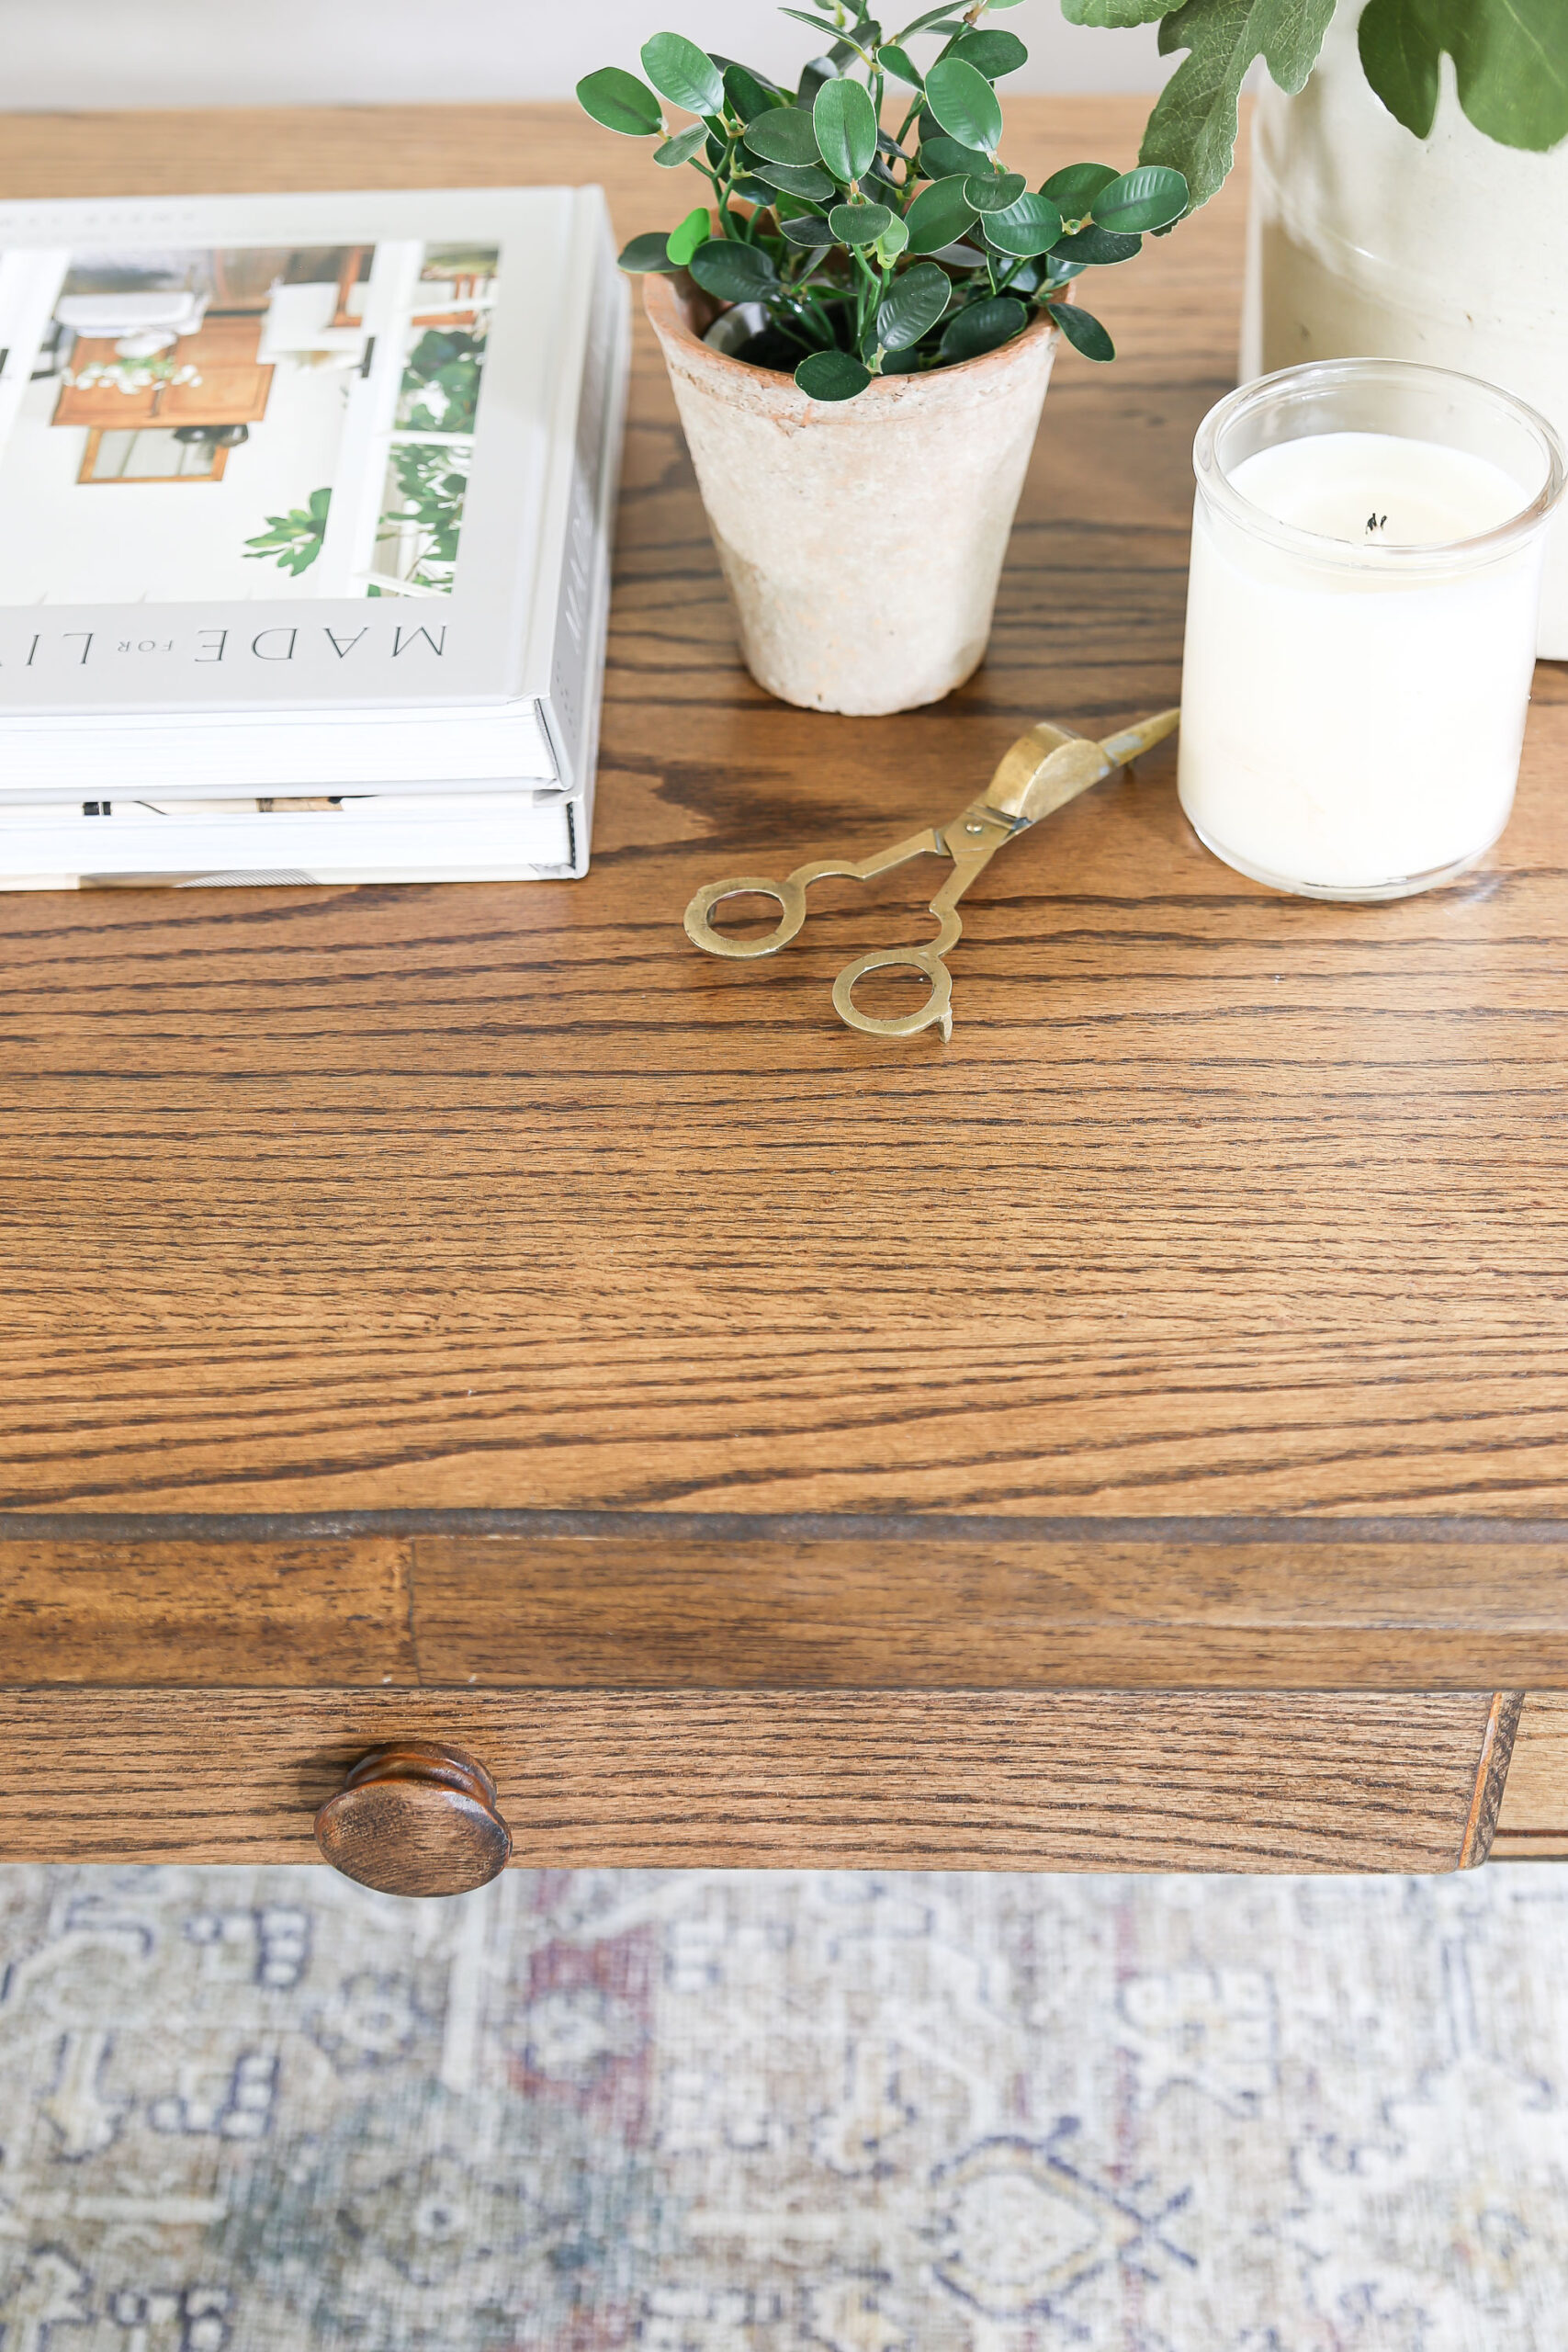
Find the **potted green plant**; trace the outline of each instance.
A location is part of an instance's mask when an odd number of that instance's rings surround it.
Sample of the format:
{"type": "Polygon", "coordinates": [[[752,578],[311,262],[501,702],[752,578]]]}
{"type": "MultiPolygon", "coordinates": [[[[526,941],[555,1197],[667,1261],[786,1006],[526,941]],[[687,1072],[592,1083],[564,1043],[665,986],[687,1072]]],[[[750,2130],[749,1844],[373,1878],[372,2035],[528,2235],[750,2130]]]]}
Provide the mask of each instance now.
{"type": "Polygon", "coordinates": [[[935,701],[966,678],[984,654],[1002,559],[1059,337],[1097,361],[1113,357],[1110,335],[1073,297],[1085,268],[1124,261],[1187,209],[1188,185],[1176,168],[1075,164],[1033,188],[1004,162],[998,83],[1028,56],[1015,34],[981,20],[1016,0],[979,0],[928,9],[896,33],[884,31],[862,0],[818,0],[784,10],[820,38],[794,89],[666,31],[643,45],[642,77],[612,66],[584,78],[577,95],[594,120],[621,134],[655,140],[657,164],[693,167],[705,183],[703,199],[673,228],[633,239],[621,266],[644,277],[646,306],[662,347],[753,675],[784,700],[862,714],[935,701]]]}
{"type": "MultiPolygon", "coordinates": [[[[1241,80],[1257,54],[1269,69],[1254,116],[1252,206],[1242,357],[1244,378],[1314,358],[1368,356],[1422,360],[1496,382],[1542,411],[1568,439],[1568,0],[1292,0],[1292,5],[1237,6],[1237,0],[1062,0],[1070,20],[1111,27],[1159,19],[1162,50],[1189,51],[1153,109],[1142,157],[1182,170],[1201,204],[1224,182],[1234,154],[1241,80]]],[[[1560,520],[1547,552],[1539,645],[1543,655],[1568,659],[1568,527],[1560,520]]]]}

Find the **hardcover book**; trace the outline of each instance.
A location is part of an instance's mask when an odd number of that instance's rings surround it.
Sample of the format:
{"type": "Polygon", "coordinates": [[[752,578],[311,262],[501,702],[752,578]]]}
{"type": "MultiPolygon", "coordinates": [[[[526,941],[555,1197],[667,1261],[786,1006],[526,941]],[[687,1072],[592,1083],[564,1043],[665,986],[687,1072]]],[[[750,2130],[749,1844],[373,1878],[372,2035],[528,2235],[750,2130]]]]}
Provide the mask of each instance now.
{"type": "Polygon", "coordinates": [[[588,857],[613,514],[627,357],[628,305],[599,189],[391,191],[0,205],[0,887],[64,887],[88,881],[409,878],[581,874],[588,857]]]}

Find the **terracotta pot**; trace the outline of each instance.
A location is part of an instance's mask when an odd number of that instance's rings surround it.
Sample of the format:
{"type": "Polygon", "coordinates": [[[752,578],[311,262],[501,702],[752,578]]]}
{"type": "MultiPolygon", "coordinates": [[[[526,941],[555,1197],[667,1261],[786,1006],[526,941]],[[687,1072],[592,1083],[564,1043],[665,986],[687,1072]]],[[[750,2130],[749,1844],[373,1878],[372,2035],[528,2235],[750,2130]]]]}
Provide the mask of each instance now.
{"type": "Polygon", "coordinates": [[[813,401],[786,375],[753,368],[704,344],[699,329],[707,322],[673,278],[647,277],[644,302],[662,348],[716,543],[735,603],[744,659],[756,680],[784,701],[857,716],[892,712],[936,701],[969,677],[985,654],[1001,565],[1055,357],[1058,331],[1043,318],[1001,349],[948,369],[878,379],[851,402],[813,401]]]}

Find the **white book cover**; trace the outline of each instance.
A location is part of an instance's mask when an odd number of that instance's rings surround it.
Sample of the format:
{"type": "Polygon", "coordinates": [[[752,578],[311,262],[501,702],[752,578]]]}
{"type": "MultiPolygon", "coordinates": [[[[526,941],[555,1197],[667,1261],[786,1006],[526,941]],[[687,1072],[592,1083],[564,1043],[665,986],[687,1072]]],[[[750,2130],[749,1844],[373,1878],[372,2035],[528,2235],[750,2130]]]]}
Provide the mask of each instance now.
{"type": "Polygon", "coordinates": [[[627,336],[627,305],[600,190],[398,191],[0,204],[0,797],[39,804],[318,791],[387,794],[545,786],[584,800],[592,780],[627,336]]]}

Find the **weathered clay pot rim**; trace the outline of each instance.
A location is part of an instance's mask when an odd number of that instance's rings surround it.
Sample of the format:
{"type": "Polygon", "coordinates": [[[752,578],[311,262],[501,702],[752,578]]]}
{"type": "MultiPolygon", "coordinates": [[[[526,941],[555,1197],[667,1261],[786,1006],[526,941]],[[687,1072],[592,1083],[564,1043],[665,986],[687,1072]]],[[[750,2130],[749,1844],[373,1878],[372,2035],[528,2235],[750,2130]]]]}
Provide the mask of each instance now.
{"type": "MultiPolygon", "coordinates": [[[[972,382],[982,370],[998,371],[1022,349],[1043,337],[1059,341],[1061,331],[1048,315],[1038,315],[1009,342],[973,358],[924,373],[876,378],[851,402],[820,401],[801,390],[784,371],[760,368],[708,345],[691,324],[677,278],[667,273],[649,273],[643,279],[644,310],[657,331],[692,347],[704,369],[729,379],[737,390],[772,389],[777,398],[789,397],[805,410],[825,415],[847,416],[852,409],[864,416],[868,400],[884,405],[963,381],[972,382]]],[[[735,306],[714,304],[715,317],[735,306]]]]}

